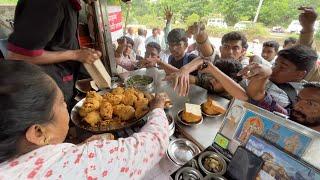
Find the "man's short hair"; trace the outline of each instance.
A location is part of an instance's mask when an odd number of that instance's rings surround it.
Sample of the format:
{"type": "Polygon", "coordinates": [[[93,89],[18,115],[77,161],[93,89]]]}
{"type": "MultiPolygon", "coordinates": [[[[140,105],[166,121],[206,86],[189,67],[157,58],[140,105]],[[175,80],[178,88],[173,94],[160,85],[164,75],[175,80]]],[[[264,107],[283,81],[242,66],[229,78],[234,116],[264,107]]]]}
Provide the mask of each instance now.
{"type": "Polygon", "coordinates": [[[171,30],[168,35],[167,39],[169,43],[180,43],[180,41],[183,41],[187,46],[188,44],[188,38],[185,30],[181,28],[177,28],[172,30],[171,30]]]}
{"type": "Polygon", "coordinates": [[[138,28],[138,35],[143,36],[144,34],[144,29],[140,28],[138,28]]]}
{"type": "Polygon", "coordinates": [[[242,65],[239,61],[228,59],[227,60],[223,60],[219,59],[214,62],[214,65],[225,74],[235,81],[235,82],[240,83],[238,82],[242,81],[242,77],[237,75],[239,71],[243,70],[242,69],[242,65]]]}
{"type": "Polygon", "coordinates": [[[267,41],[263,43],[263,47],[270,47],[275,49],[275,52],[278,52],[279,48],[279,43],[275,41],[267,41]]]}
{"type": "Polygon", "coordinates": [[[247,39],[244,34],[243,34],[240,32],[232,31],[234,32],[230,32],[224,35],[223,36],[221,42],[222,46],[225,43],[232,41],[241,41],[241,44],[243,48],[247,49],[248,47],[247,39]]]}
{"type": "Polygon", "coordinates": [[[279,51],[278,56],[286,59],[291,62],[296,66],[298,70],[303,70],[309,72],[310,72],[313,67],[314,67],[317,60],[318,59],[317,52],[310,48],[310,47],[302,45],[295,45],[293,47],[279,51]]]}
{"type": "Polygon", "coordinates": [[[153,33],[159,30],[159,28],[153,28],[152,30],[152,34],[153,33]]]}
{"type": "Polygon", "coordinates": [[[296,44],[297,40],[297,39],[293,37],[288,37],[290,38],[285,39],[284,44],[284,46],[288,45],[289,43],[296,44]]]}
{"type": "Polygon", "coordinates": [[[161,47],[158,43],[154,42],[151,42],[147,44],[146,47],[155,48],[159,54],[161,51],[161,47]]]}
{"type": "Polygon", "coordinates": [[[130,45],[134,46],[134,42],[133,39],[129,38],[131,37],[125,36],[123,36],[119,39],[121,39],[125,38],[128,44],[132,44],[130,45]]]}
{"type": "Polygon", "coordinates": [[[320,82],[309,82],[305,84],[302,86],[305,88],[316,88],[320,90],[320,82]]]}

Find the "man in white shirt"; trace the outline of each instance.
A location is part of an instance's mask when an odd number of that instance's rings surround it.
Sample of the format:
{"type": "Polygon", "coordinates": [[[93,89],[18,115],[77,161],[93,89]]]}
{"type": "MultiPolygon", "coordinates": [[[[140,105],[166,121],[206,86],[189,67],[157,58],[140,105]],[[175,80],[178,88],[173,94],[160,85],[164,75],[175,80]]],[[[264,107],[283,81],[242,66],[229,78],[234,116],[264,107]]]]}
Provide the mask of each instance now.
{"type": "Polygon", "coordinates": [[[139,28],[138,31],[138,35],[134,40],[134,50],[137,56],[138,55],[142,57],[146,56],[145,55],[146,49],[145,45],[145,41],[146,39],[144,33],[145,35],[144,31],[146,30],[139,28]]]}
{"type": "Polygon", "coordinates": [[[145,44],[149,44],[151,42],[155,42],[159,44],[160,45],[161,45],[161,41],[160,34],[159,35],[160,29],[158,28],[153,28],[152,31],[152,36],[148,37],[145,42],[145,44]]]}
{"type": "Polygon", "coordinates": [[[271,65],[274,65],[276,57],[277,57],[277,55],[279,48],[279,43],[275,41],[267,41],[263,43],[263,46],[261,56],[262,57],[269,62],[270,62],[271,65]]]}
{"type": "Polygon", "coordinates": [[[133,27],[129,27],[127,30],[127,32],[126,36],[132,39],[133,41],[135,38],[134,31],[133,27]]]}

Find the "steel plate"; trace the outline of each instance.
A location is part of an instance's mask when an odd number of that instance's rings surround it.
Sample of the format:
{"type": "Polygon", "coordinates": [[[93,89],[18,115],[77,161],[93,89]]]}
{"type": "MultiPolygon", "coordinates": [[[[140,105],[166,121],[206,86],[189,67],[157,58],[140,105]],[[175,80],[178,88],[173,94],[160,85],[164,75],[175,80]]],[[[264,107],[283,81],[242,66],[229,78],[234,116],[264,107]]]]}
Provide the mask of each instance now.
{"type": "Polygon", "coordinates": [[[85,98],[81,100],[73,107],[73,108],[71,112],[71,119],[74,124],[80,128],[81,128],[88,131],[98,133],[112,132],[118,130],[128,128],[136,124],[137,123],[146,119],[148,115],[148,113],[143,117],[139,119],[135,119],[128,121],[123,122],[114,124],[111,123],[107,126],[103,126],[93,127],[88,124],[84,121],[82,119],[78,113],[78,112],[82,105],[85,100],[85,98]]]}

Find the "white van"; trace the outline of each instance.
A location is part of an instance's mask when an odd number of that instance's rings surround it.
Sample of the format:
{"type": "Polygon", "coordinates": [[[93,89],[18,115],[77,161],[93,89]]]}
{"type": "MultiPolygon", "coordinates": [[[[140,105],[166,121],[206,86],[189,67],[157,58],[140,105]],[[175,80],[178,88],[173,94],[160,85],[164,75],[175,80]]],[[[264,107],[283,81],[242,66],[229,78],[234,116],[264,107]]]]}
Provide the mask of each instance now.
{"type": "Polygon", "coordinates": [[[287,29],[287,32],[292,33],[300,33],[301,29],[302,31],[302,26],[301,26],[299,21],[297,20],[293,20],[290,24],[287,29]]]}
{"type": "MultiPolygon", "coordinates": [[[[292,33],[300,33],[301,29],[302,31],[302,26],[300,24],[299,20],[293,20],[288,27],[287,32],[292,33]]],[[[316,21],[314,25],[314,28],[316,32],[319,30],[320,22],[318,21],[316,21]]]]}
{"type": "Polygon", "coordinates": [[[208,18],[207,25],[208,26],[210,26],[222,28],[227,28],[227,25],[223,18],[210,18],[209,20],[208,18]]]}
{"type": "Polygon", "coordinates": [[[255,24],[251,21],[241,21],[239,22],[234,25],[234,29],[238,31],[246,30],[247,29],[253,26],[255,24]]]}

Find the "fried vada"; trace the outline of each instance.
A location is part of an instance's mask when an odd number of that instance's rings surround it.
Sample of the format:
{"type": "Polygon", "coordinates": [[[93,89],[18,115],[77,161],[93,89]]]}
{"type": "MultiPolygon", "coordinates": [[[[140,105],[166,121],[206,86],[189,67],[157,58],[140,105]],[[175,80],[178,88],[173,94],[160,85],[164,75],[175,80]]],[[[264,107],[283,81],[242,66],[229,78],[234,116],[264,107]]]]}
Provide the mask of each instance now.
{"type": "Polygon", "coordinates": [[[100,114],[103,119],[111,119],[112,117],[113,111],[112,104],[105,100],[103,100],[100,107],[100,114]]]}
{"type": "Polygon", "coordinates": [[[88,93],[87,91],[86,98],[93,98],[98,100],[99,101],[103,100],[102,99],[102,96],[96,92],[94,91],[89,91],[88,93]]]}
{"type": "Polygon", "coordinates": [[[118,105],[117,105],[112,108],[114,108],[113,110],[113,114],[121,119],[121,120],[126,121],[133,119],[135,116],[135,109],[131,106],[129,106],[122,104],[118,105]]]}
{"type": "Polygon", "coordinates": [[[142,98],[138,100],[135,102],[135,109],[146,107],[148,107],[149,101],[147,98],[142,98]]]}
{"type": "Polygon", "coordinates": [[[96,127],[97,123],[101,121],[102,119],[100,116],[100,115],[99,111],[91,111],[93,112],[89,112],[86,117],[84,117],[85,122],[87,122],[89,124],[91,125],[89,126],[96,127]]]}
{"type": "Polygon", "coordinates": [[[81,112],[83,112],[80,114],[84,115],[84,113],[88,113],[96,110],[99,109],[100,105],[100,101],[96,98],[86,98],[81,108],[81,112]]]}
{"type": "Polygon", "coordinates": [[[146,107],[138,107],[135,112],[135,115],[136,119],[140,119],[141,118],[147,114],[149,110],[149,107],[145,106],[146,107]]]}
{"type": "Polygon", "coordinates": [[[125,91],[124,88],[120,87],[116,87],[118,88],[113,89],[111,93],[115,95],[122,95],[124,92],[125,91]]]}
{"type": "Polygon", "coordinates": [[[108,93],[104,95],[103,94],[103,99],[112,104],[113,105],[117,105],[121,103],[123,99],[124,95],[120,94],[114,94],[108,93]]]}
{"type": "Polygon", "coordinates": [[[209,98],[208,98],[206,102],[202,105],[202,109],[205,113],[209,115],[213,115],[224,114],[226,110],[225,108],[220,105],[215,101],[209,98]]]}
{"type": "Polygon", "coordinates": [[[135,94],[129,91],[125,91],[124,94],[124,98],[123,96],[122,102],[124,105],[133,106],[134,106],[134,105],[137,100],[137,98],[135,94]]]}

